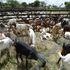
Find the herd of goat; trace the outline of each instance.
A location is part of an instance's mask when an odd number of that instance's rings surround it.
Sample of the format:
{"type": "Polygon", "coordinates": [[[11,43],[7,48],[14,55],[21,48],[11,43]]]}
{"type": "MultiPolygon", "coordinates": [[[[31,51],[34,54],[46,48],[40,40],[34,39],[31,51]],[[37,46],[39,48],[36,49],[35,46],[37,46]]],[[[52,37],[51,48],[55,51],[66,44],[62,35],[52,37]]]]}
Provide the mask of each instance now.
{"type": "MultiPolygon", "coordinates": [[[[46,60],[42,57],[41,56],[36,50],[35,48],[36,44],[36,37],[35,30],[33,29],[38,28],[40,28],[39,33],[40,31],[40,38],[43,42],[43,40],[51,39],[51,40],[55,38],[55,36],[62,36],[67,39],[70,39],[70,21],[69,19],[61,18],[57,24],[53,24],[53,27],[50,23],[48,26],[48,23],[46,28],[43,23],[43,21],[41,25],[37,25],[33,24],[32,25],[30,24],[26,24],[24,23],[20,24],[15,20],[17,19],[10,19],[7,24],[8,25],[5,25],[1,23],[0,26],[0,38],[1,36],[0,40],[0,44],[2,44],[2,46],[0,46],[0,51],[4,50],[2,49],[11,48],[9,47],[14,46],[16,50],[16,55],[17,63],[19,63],[18,57],[19,58],[20,58],[22,62],[23,60],[22,56],[24,55],[26,58],[26,69],[28,70],[27,66],[28,62],[27,59],[41,60],[39,61],[41,62],[38,66],[39,70],[41,68],[39,67],[44,67],[46,64],[46,60]],[[28,43],[23,41],[23,40],[20,39],[20,37],[26,37],[24,36],[28,37],[29,42],[28,43]],[[5,31],[2,30],[5,29],[5,31]]],[[[60,58],[59,59],[57,62],[58,65],[61,59],[65,62],[70,63],[70,44],[65,44],[64,42],[62,49],[62,51],[58,53],[60,58]]]]}

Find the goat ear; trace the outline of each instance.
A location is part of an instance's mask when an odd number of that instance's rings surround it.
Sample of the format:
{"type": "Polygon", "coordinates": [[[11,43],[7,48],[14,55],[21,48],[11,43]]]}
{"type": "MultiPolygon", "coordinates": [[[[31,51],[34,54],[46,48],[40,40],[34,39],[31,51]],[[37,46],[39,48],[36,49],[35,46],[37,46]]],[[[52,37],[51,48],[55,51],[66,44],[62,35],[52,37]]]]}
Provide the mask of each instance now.
{"type": "Polygon", "coordinates": [[[63,44],[63,49],[65,46],[65,41],[63,44]]]}

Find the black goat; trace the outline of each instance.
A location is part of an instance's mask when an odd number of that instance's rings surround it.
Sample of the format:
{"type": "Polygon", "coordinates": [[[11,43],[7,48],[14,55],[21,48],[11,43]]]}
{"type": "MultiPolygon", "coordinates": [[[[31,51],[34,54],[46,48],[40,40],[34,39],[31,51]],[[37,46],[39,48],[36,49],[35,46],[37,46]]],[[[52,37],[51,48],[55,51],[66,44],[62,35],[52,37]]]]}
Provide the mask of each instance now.
{"type": "MultiPolygon", "coordinates": [[[[70,53],[70,44],[66,44],[66,46],[64,42],[61,53],[62,55],[66,55],[66,54],[70,53]]],[[[58,65],[61,59],[60,57],[57,63],[58,65]]]]}
{"type": "Polygon", "coordinates": [[[5,28],[5,25],[2,23],[0,23],[0,27],[3,28],[5,28]]]}
{"type": "Polygon", "coordinates": [[[65,25],[63,29],[64,33],[66,32],[70,32],[70,25],[65,25]]]}
{"type": "MultiPolygon", "coordinates": [[[[15,40],[15,44],[14,42],[16,50],[16,55],[17,61],[18,63],[18,57],[22,58],[20,59],[23,60],[22,57],[22,55],[25,55],[26,57],[26,67],[27,65],[27,59],[30,58],[28,59],[40,60],[42,64],[41,63],[41,67],[44,67],[46,63],[46,61],[39,55],[38,54],[38,53],[35,49],[31,47],[27,44],[22,41],[18,40],[15,40]]],[[[28,70],[28,69],[27,68],[27,70],[28,70]]]]}

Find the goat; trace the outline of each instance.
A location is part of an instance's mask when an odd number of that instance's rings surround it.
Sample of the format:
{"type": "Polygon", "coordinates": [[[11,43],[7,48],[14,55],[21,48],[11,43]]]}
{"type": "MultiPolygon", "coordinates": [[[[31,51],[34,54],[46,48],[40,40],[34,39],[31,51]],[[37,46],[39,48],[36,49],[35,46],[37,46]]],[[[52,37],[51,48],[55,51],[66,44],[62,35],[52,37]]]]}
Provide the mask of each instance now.
{"type": "Polygon", "coordinates": [[[40,60],[42,64],[41,63],[41,67],[44,67],[46,63],[46,61],[42,58],[44,57],[39,56],[37,51],[32,47],[31,47],[27,44],[24,42],[17,39],[16,39],[14,43],[15,45],[16,50],[16,54],[17,62],[19,62],[18,59],[19,56],[21,60],[23,60],[22,57],[22,55],[25,55],[26,57],[26,69],[27,67],[27,59],[30,58],[28,59],[40,60]]]}
{"type": "Polygon", "coordinates": [[[45,30],[47,29],[43,28],[39,31],[41,31],[41,37],[40,35],[41,40],[46,39],[44,40],[51,39],[52,39],[52,35],[46,31],[49,31],[49,29],[45,30]]]}
{"type": "Polygon", "coordinates": [[[65,25],[63,29],[64,34],[66,32],[70,32],[70,25],[65,25]]]}
{"type": "Polygon", "coordinates": [[[24,33],[27,37],[28,35],[31,39],[31,44],[29,44],[33,47],[35,47],[35,41],[36,37],[35,33],[30,25],[29,25],[21,24],[23,25],[19,24],[17,25],[21,25],[19,26],[18,26],[20,29],[16,28],[15,30],[15,32],[13,27],[13,30],[16,35],[18,35],[16,33],[17,31],[16,30],[18,30],[20,34],[24,37],[24,33]],[[23,26],[25,25],[27,27],[24,28],[23,26]],[[25,29],[21,29],[22,27],[25,29]],[[20,27],[21,26],[21,28],[20,27]]]}
{"type": "Polygon", "coordinates": [[[8,37],[7,38],[4,34],[4,36],[1,40],[0,38],[0,63],[4,63],[2,62],[6,61],[7,58],[9,58],[10,54],[9,53],[9,48],[13,45],[13,41],[8,37]],[[7,55],[4,59],[1,57],[5,56],[1,54],[6,52],[7,51],[6,55],[7,53],[7,55]],[[7,57],[7,56],[8,56],[9,57],[7,57]]]}
{"type": "Polygon", "coordinates": [[[18,24],[17,20],[15,19],[10,19],[8,23],[6,24],[10,25],[10,27],[14,26],[18,29],[25,29],[29,27],[31,27],[31,28],[33,27],[29,24],[25,24],[23,21],[23,24],[18,24]]]}
{"type": "Polygon", "coordinates": [[[2,23],[0,23],[0,27],[3,28],[5,28],[5,25],[2,23]]]}
{"type": "Polygon", "coordinates": [[[60,28],[61,28],[59,24],[57,24],[53,26],[52,31],[53,36],[55,34],[59,34],[59,32],[60,28]]]}
{"type": "Polygon", "coordinates": [[[16,24],[16,28],[18,29],[22,29],[22,30],[27,28],[28,30],[29,27],[33,29],[33,27],[29,24],[16,24]]]}
{"type": "Polygon", "coordinates": [[[46,28],[44,27],[43,26],[40,30],[41,34],[40,38],[42,39],[40,40],[46,39],[46,28]]]}
{"type": "Polygon", "coordinates": [[[45,40],[49,39],[52,40],[53,36],[49,33],[45,33],[47,34],[43,34],[40,36],[42,41],[44,38],[45,40]]]}
{"type": "Polygon", "coordinates": [[[70,39],[70,32],[65,32],[64,38],[65,37],[66,39],[70,39]]]}
{"type": "Polygon", "coordinates": [[[7,24],[8,25],[12,24],[13,23],[17,23],[15,18],[11,19],[10,18],[7,24]]]}
{"type": "Polygon", "coordinates": [[[36,38],[35,31],[34,33],[33,29],[29,28],[29,31],[28,32],[30,37],[32,41],[31,43],[31,47],[35,47],[35,42],[36,38]]]}
{"type": "Polygon", "coordinates": [[[13,44],[13,41],[8,37],[3,38],[5,39],[0,40],[0,44],[1,44],[0,50],[8,48],[13,44]]]}
{"type": "Polygon", "coordinates": [[[64,56],[62,56],[62,55],[59,51],[58,53],[59,55],[62,60],[67,63],[70,64],[70,53],[69,53],[64,56]]]}
{"type": "MultiPolygon", "coordinates": [[[[14,26],[19,32],[23,37],[24,30],[26,33],[27,34],[30,36],[32,42],[31,45],[33,47],[35,47],[35,34],[33,30],[33,27],[29,24],[18,24],[16,21],[16,19],[10,19],[8,23],[9,24],[11,24],[10,28],[11,27],[13,28],[11,29],[15,29],[11,26],[14,26]]],[[[16,33],[16,32],[15,31],[15,33],[16,33]]]]}
{"type": "MultiPolygon", "coordinates": [[[[63,45],[61,53],[63,56],[68,55],[66,54],[70,53],[70,44],[66,44],[66,46],[64,42],[63,45]]],[[[58,65],[61,59],[61,57],[60,57],[57,63],[58,65]]]]}

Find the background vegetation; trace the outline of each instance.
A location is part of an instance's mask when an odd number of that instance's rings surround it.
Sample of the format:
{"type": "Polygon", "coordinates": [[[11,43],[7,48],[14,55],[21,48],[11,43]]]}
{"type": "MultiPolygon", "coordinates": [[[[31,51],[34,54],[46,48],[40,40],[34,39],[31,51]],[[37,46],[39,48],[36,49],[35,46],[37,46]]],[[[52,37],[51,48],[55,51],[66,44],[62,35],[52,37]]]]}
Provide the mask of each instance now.
{"type": "MultiPolygon", "coordinates": [[[[3,0],[0,0],[0,8],[4,8],[2,9],[7,8],[25,8],[38,7],[44,7],[48,9],[62,9],[60,5],[59,7],[55,5],[51,5],[53,6],[49,5],[48,5],[43,1],[36,0],[33,2],[28,4],[25,2],[20,3],[16,0],[6,0],[6,3],[3,3],[3,0]]],[[[65,7],[62,8],[64,9],[70,9],[70,2],[65,2],[64,5],[65,3],[65,7]]]]}

